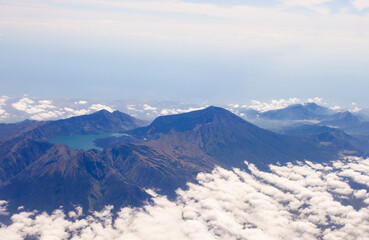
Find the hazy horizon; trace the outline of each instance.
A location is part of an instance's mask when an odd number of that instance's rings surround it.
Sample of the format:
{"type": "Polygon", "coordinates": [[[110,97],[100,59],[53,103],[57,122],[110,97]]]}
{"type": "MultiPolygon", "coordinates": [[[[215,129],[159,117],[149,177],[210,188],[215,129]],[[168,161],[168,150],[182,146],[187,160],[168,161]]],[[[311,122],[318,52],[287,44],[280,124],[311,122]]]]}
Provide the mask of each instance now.
{"type": "Polygon", "coordinates": [[[8,96],[4,95],[0,97],[0,123],[10,123],[22,121],[26,119],[35,120],[53,120],[88,114],[104,109],[112,112],[116,110],[126,113],[137,118],[150,121],[159,116],[183,113],[201,109],[211,106],[223,107],[244,118],[250,120],[245,113],[249,110],[254,110],[261,113],[271,110],[281,109],[296,104],[314,103],[337,112],[349,111],[358,114],[363,117],[369,118],[369,108],[358,104],[354,102],[343,105],[338,105],[325,99],[317,97],[311,98],[301,98],[273,99],[264,102],[256,99],[246,102],[228,102],[218,103],[209,101],[193,102],[161,101],[138,99],[105,99],[73,98],[42,98],[26,95],[20,97],[8,96]]]}
{"type": "Polygon", "coordinates": [[[204,101],[219,103],[246,102],[253,100],[268,101],[272,99],[307,98],[318,96],[340,105],[355,102],[364,106],[369,101],[367,77],[369,73],[367,65],[369,61],[369,5],[366,1],[356,0],[347,1],[331,0],[306,1],[290,0],[244,1],[171,1],[167,0],[149,1],[76,1],[64,0],[52,1],[36,0],[2,1],[0,5],[0,63],[1,95],[21,96],[25,93],[38,98],[144,99],[193,103],[204,101]]]}

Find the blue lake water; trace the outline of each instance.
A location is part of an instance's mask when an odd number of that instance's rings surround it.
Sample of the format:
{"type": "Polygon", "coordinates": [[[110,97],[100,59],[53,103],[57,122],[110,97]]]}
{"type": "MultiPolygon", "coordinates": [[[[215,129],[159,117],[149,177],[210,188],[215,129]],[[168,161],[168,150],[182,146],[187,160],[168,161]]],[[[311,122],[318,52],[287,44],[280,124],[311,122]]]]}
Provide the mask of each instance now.
{"type": "Polygon", "coordinates": [[[94,143],[95,140],[101,138],[113,137],[113,136],[117,137],[125,135],[127,135],[123,133],[103,133],[99,134],[81,135],[75,135],[58,137],[49,139],[47,140],[51,143],[56,143],[63,144],[74,149],[80,150],[86,150],[95,149],[102,150],[102,148],[96,146],[94,143]]]}

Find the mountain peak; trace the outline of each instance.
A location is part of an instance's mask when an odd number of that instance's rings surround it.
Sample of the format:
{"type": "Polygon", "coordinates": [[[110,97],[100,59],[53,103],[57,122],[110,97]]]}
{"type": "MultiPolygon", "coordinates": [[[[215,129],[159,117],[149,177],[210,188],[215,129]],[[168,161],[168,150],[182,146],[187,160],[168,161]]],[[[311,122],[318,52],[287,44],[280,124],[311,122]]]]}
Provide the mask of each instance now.
{"type": "Polygon", "coordinates": [[[196,126],[206,124],[213,123],[221,121],[223,125],[228,125],[235,122],[242,123],[248,123],[243,119],[227,110],[220,107],[211,106],[204,109],[181,114],[161,116],[155,119],[149,126],[131,131],[129,132],[136,136],[146,135],[149,131],[151,135],[156,135],[160,133],[166,134],[173,130],[177,132],[183,132],[191,130],[195,128],[196,126]]]}
{"type": "Polygon", "coordinates": [[[113,114],[109,111],[105,109],[101,109],[101,110],[95,112],[90,115],[109,115],[113,114]]]}
{"type": "Polygon", "coordinates": [[[319,105],[314,102],[309,102],[302,104],[305,106],[315,107],[318,107],[319,105]]]}

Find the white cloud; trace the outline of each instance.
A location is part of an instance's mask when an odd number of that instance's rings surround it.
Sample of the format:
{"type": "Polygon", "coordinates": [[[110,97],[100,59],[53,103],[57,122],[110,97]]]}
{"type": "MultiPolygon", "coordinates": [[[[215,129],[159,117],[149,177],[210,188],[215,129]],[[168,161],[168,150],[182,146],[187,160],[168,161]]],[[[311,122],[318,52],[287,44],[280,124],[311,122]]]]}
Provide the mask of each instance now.
{"type": "Polygon", "coordinates": [[[155,111],[158,109],[155,107],[153,107],[147,104],[144,104],[143,106],[145,111],[146,110],[155,111]]]}
{"type": "Polygon", "coordinates": [[[35,102],[34,101],[30,99],[26,98],[21,98],[23,99],[18,100],[18,102],[12,104],[12,105],[16,110],[21,111],[25,111],[29,108],[27,107],[35,102]]]}
{"type": "Polygon", "coordinates": [[[39,104],[44,105],[51,105],[52,103],[52,101],[50,100],[42,100],[38,101],[39,104]]]}
{"type": "Polygon", "coordinates": [[[310,1],[302,0],[278,0],[287,6],[300,6],[305,7],[316,12],[324,14],[328,14],[330,12],[329,8],[322,6],[322,4],[330,2],[332,2],[335,0],[308,0],[310,1]]]}
{"type": "Polygon", "coordinates": [[[162,115],[179,114],[178,113],[176,110],[177,109],[168,109],[164,108],[166,109],[162,109],[160,113],[162,115]]]}
{"type": "MultiPolygon", "coordinates": [[[[78,109],[69,106],[73,105],[73,102],[67,103],[69,102],[63,102],[62,104],[70,105],[68,106],[62,105],[54,105],[52,100],[40,100],[36,101],[26,97],[23,97],[11,104],[14,109],[21,112],[25,113],[27,118],[40,121],[44,120],[48,120],[64,118],[88,114],[92,111],[98,111],[104,109],[109,110],[107,111],[113,112],[114,110],[110,107],[106,105],[97,103],[92,105],[87,108],[76,108],[78,109]]],[[[87,104],[87,101],[82,100],[80,101],[74,102],[75,105],[83,105],[87,104]]],[[[1,101],[0,103],[0,109],[1,107],[1,101]]]]}
{"type": "Polygon", "coordinates": [[[12,216],[12,224],[0,227],[0,239],[22,239],[31,234],[41,239],[148,239],[152,240],[179,239],[251,239],[325,239],[330,240],[369,239],[369,208],[367,203],[357,209],[341,203],[340,198],[353,197],[365,203],[369,197],[366,190],[353,190],[347,183],[347,178],[360,183],[369,183],[363,176],[369,176],[369,159],[350,157],[329,164],[315,164],[310,162],[280,166],[271,166],[271,172],[260,171],[253,164],[248,164],[250,172],[235,169],[231,171],[216,167],[211,173],[201,173],[197,176],[198,184],[189,184],[188,190],[178,190],[178,199],[170,202],[167,198],[148,190],[153,196],[153,203],[140,208],[122,208],[113,222],[112,206],[108,206],[100,212],[95,212],[88,216],[83,216],[81,207],[68,213],[68,217],[59,209],[50,214],[31,212],[22,212],[12,216]]]}
{"type": "MultiPolygon", "coordinates": [[[[288,107],[289,105],[298,104],[309,103],[324,104],[326,104],[321,101],[324,99],[317,97],[313,98],[303,99],[296,98],[282,99],[276,99],[272,100],[269,102],[263,102],[256,100],[252,100],[250,105],[241,105],[241,108],[247,108],[255,110],[259,112],[265,112],[267,111],[280,109],[288,107]]],[[[239,106],[238,104],[235,106],[239,106]]]]}
{"type": "Polygon", "coordinates": [[[92,105],[88,108],[95,111],[99,111],[104,109],[105,110],[110,111],[108,112],[113,112],[114,110],[110,107],[106,105],[100,104],[94,104],[92,105]]]}
{"type": "Polygon", "coordinates": [[[161,115],[165,115],[176,114],[185,113],[193,111],[201,110],[207,107],[208,106],[203,106],[205,107],[191,107],[187,109],[183,109],[175,108],[171,109],[167,108],[162,109],[160,113],[161,115]]]}
{"type": "Polygon", "coordinates": [[[307,99],[306,103],[307,102],[309,103],[313,103],[320,104],[321,103],[323,99],[318,97],[314,97],[316,98],[311,98],[307,99]]]}
{"type": "Polygon", "coordinates": [[[174,110],[178,113],[186,113],[188,112],[201,110],[207,107],[208,106],[203,106],[205,107],[192,107],[185,109],[176,109],[174,110]]]}
{"type": "Polygon", "coordinates": [[[357,9],[361,11],[362,10],[366,8],[369,8],[369,2],[366,0],[351,0],[351,4],[357,9]]]}
{"type": "Polygon", "coordinates": [[[88,102],[84,100],[81,100],[76,102],[74,103],[77,104],[83,105],[88,103],[88,102]]]}
{"type": "Polygon", "coordinates": [[[65,112],[59,111],[43,111],[43,112],[33,115],[30,118],[33,120],[43,121],[44,120],[60,118],[60,117],[64,116],[65,112]]]}
{"type": "Polygon", "coordinates": [[[128,110],[133,111],[141,111],[136,109],[136,105],[132,104],[127,104],[127,106],[126,106],[128,110]]]}
{"type": "MultiPolygon", "coordinates": [[[[325,1],[284,0],[284,5],[280,7],[256,7],[236,4],[226,7],[215,4],[197,2],[160,0],[156,1],[63,1],[63,8],[55,1],[39,1],[30,3],[29,1],[8,1],[0,10],[1,27],[17,34],[27,31],[44,33],[39,35],[88,36],[108,40],[127,40],[182,44],[183,43],[194,43],[207,46],[260,49],[297,44],[307,45],[309,51],[311,45],[318,46],[318,51],[327,51],[326,46],[330,46],[344,44],[349,52],[356,42],[355,50],[368,45],[369,37],[360,26],[366,26],[369,21],[368,16],[344,13],[332,14],[328,17],[324,14],[311,14],[293,13],[285,10],[284,6],[303,6],[321,13],[328,13],[328,9],[322,5],[325,1]],[[100,11],[101,7],[105,9],[116,9],[116,11],[100,11]],[[193,22],[193,16],[199,16],[197,20],[193,22]],[[208,21],[217,17],[220,21],[208,21]],[[27,18],[27,26],[23,23],[27,18]],[[179,16],[172,17],[174,13],[179,16]],[[209,16],[212,18],[206,18],[202,16],[209,16]]],[[[355,0],[354,5],[364,7],[363,3],[355,0]]]]}
{"type": "Polygon", "coordinates": [[[37,120],[39,121],[53,119],[62,117],[66,113],[57,108],[56,110],[57,107],[53,105],[51,100],[39,100],[37,103],[33,100],[26,97],[24,97],[13,103],[12,106],[16,110],[24,112],[28,114],[30,119],[37,120]]]}
{"type": "Polygon", "coordinates": [[[64,107],[64,110],[69,113],[68,114],[67,117],[70,117],[84,115],[89,113],[92,111],[89,109],[78,109],[78,110],[66,107],[64,107]]]}
{"type": "Polygon", "coordinates": [[[51,109],[56,108],[53,104],[52,106],[52,101],[48,100],[42,100],[38,101],[38,104],[35,103],[35,101],[25,97],[18,100],[18,101],[12,104],[13,108],[14,108],[19,111],[23,111],[29,114],[36,114],[41,113],[47,111],[47,109],[51,109]]]}
{"type": "Polygon", "coordinates": [[[340,106],[336,105],[332,107],[330,107],[331,110],[338,111],[339,111],[343,108],[340,106]]]}
{"type": "Polygon", "coordinates": [[[4,200],[0,200],[0,216],[3,215],[8,215],[9,213],[7,212],[7,208],[8,202],[4,200]]]}
{"type": "Polygon", "coordinates": [[[252,104],[248,106],[248,108],[253,109],[259,112],[265,112],[271,110],[281,109],[293,104],[301,103],[302,101],[298,98],[291,98],[287,99],[272,100],[268,103],[269,102],[261,102],[256,100],[252,100],[251,103],[252,104]]]}
{"type": "Polygon", "coordinates": [[[6,102],[9,98],[10,97],[3,95],[5,96],[0,97],[0,120],[2,120],[8,117],[9,115],[10,114],[6,112],[3,108],[5,105],[6,107],[6,102]]]}

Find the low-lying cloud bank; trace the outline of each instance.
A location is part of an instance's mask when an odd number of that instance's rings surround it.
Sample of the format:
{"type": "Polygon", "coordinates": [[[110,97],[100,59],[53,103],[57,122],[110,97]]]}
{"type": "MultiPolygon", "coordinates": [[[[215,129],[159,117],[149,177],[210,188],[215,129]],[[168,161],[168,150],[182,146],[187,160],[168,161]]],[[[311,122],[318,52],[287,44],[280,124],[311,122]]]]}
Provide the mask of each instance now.
{"type": "Polygon", "coordinates": [[[87,216],[83,216],[81,207],[66,214],[60,208],[51,214],[32,212],[21,212],[12,216],[12,223],[8,226],[0,226],[0,239],[22,239],[29,235],[43,240],[50,239],[148,239],[152,240],[175,239],[324,239],[369,239],[369,195],[367,191],[369,187],[369,159],[349,157],[344,160],[336,161],[325,165],[309,163],[289,164],[285,166],[271,166],[271,172],[260,171],[253,164],[248,164],[249,172],[236,169],[232,171],[216,168],[211,174],[200,173],[197,177],[199,184],[189,184],[189,190],[178,190],[178,199],[170,202],[165,196],[157,196],[152,191],[154,203],[140,208],[122,208],[114,220],[111,207],[107,206],[102,212],[94,212],[87,216]],[[355,189],[349,185],[353,182],[360,183],[361,189],[355,189]]]}
{"type": "MultiPolygon", "coordinates": [[[[194,104],[175,102],[158,101],[120,100],[94,99],[87,100],[79,99],[38,99],[26,96],[19,98],[13,98],[6,96],[0,96],[0,122],[16,122],[28,119],[43,121],[44,120],[53,120],[88,114],[104,109],[111,112],[118,110],[138,118],[146,120],[152,120],[159,116],[173,114],[179,114],[202,109],[207,107],[212,104],[206,102],[198,104],[194,104]]],[[[343,111],[360,112],[367,116],[369,110],[360,108],[356,103],[352,103],[349,107],[345,107],[329,104],[318,97],[314,98],[301,98],[275,99],[265,102],[253,100],[248,103],[236,103],[221,105],[219,106],[225,108],[242,117],[249,119],[254,117],[248,115],[248,111],[255,111],[259,113],[284,108],[293,104],[301,104],[313,102],[332,109],[336,111],[343,111]]]]}

